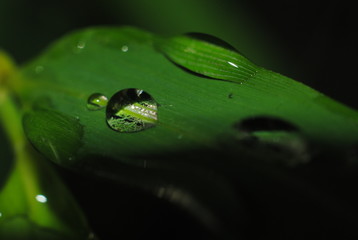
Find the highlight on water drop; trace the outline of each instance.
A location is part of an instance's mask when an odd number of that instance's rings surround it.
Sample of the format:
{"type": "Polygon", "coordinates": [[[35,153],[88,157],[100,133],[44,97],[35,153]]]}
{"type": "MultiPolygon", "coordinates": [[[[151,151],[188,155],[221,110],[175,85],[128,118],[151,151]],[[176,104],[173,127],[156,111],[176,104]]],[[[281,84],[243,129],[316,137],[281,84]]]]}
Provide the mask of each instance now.
{"type": "Polygon", "coordinates": [[[73,53],[78,54],[82,52],[85,48],[86,46],[86,42],[84,41],[79,41],[76,43],[75,44],[72,49],[73,51],[73,53]]]}
{"type": "Polygon", "coordinates": [[[93,111],[99,110],[105,107],[107,107],[106,106],[108,102],[108,98],[104,95],[100,93],[94,93],[90,95],[87,101],[87,109],[93,111]]]}
{"type": "Polygon", "coordinates": [[[36,201],[40,203],[46,203],[47,201],[47,197],[46,196],[42,194],[39,194],[35,196],[36,201]]]}
{"type": "Polygon", "coordinates": [[[120,132],[124,133],[137,132],[156,126],[158,120],[157,113],[157,109],[158,105],[151,95],[143,90],[134,88],[128,88],[130,89],[125,89],[118,92],[111,97],[107,105],[106,110],[106,120],[109,127],[114,130],[120,132]]]}

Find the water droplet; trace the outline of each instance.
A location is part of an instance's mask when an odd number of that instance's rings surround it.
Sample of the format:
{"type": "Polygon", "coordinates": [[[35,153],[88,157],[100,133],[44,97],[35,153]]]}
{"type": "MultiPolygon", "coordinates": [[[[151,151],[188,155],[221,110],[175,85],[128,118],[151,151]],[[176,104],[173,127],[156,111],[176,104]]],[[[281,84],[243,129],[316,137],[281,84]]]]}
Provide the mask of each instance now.
{"type": "Polygon", "coordinates": [[[122,53],[123,52],[127,52],[129,49],[127,45],[123,45],[121,48],[122,53]]]}
{"type": "Polygon", "coordinates": [[[47,201],[47,197],[41,194],[35,196],[36,201],[40,202],[41,203],[46,203],[47,201]]]}
{"type": "Polygon", "coordinates": [[[193,74],[212,79],[231,81],[239,84],[252,78],[259,72],[260,68],[254,64],[237,51],[231,46],[223,41],[205,34],[186,34],[188,35],[174,37],[167,39],[161,39],[156,42],[156,48],[160,51],[173,63],[192,74],[193,74]]]}
{"type": "Polygon", "coordinates": [[[103,108],[107,105],[108,101],[108,98],[104,95],[100,93],[94,93],[90,95],[87,101],[87,109],[92,111],[99,110],[103,108]]]}
{"type": "Polygon", "coordinates": [[[77,54],[78,53],[82,52],[85,48],[86,46],[86,42],[82,41],[78,41],[74,47],[73,50],[73,52],[77,54]]]}
{"type": "Polygon", "coordinates": [[[126,133],[132,132],[136,132],[150,128],[155,126],[157,122],[157,104],[155,100],[146,92],[140,89],[131,88],[129,89],[125,89],[118,92],[111,97],[108,103],[106,110],[106,117],[109,127],[116,131],[126,133]]]}
{"type": "Polygon", "coordinates": [[[86,45],[87,44],[83,41],[79,41],[77,44],[77,48],[80,49],[84,49],[86,45]]]}

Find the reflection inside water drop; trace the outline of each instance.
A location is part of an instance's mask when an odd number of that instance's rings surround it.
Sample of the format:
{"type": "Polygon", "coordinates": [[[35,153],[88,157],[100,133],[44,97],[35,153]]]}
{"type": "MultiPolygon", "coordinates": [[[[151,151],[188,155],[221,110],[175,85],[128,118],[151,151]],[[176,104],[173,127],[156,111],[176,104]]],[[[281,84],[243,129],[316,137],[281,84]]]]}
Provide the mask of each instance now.
{"type": "Polygon", "coordinates": [[[103,108],[107,105],[108,101],[108,98],[104,95],[100,93],[94,93],[90,95],[87,101],[87,109],[92,111],[99,110],[103,108]]]}
{"type": "Polygon", "coordinates": [[[140,89],[131,88],[122,90],[113,95],[109,101],[106,110],[106,119],[109,127],[116,131],[125,133],[141,131],[155,126],[157,122],[157,104],[155,100],[146,92],[140,89]]]}

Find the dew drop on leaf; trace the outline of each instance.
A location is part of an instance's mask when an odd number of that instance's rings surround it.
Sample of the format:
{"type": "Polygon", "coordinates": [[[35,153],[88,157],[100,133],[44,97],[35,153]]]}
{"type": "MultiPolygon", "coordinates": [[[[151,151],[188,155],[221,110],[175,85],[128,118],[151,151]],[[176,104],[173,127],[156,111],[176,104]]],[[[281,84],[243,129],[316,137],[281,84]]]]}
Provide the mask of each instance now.
{"type": "Polygon", "coordinates": [[[87,101],[87,109],[92,111],[99,110],[103,108],[107,105],[108,101],[108,98],[104,95],[100,93],[94,93],[90,95],[87,101]]]}
{"type": "Polygon", "coordinates": [[[229,81],[241,84],[243,82],[253,78],[260,69],[254,64],[246,58],[230,45],[222,40],[206,34],[191,33],[189,34],[158,40],[155,47],[168,58],[172,62],[181,68],[193,74],[212,79],[229,81]]]}
{"type": "Polygon", "coordinates": [[[83,49],[85,47],[86,43],[82,41],[79,41],[77,45],[78,50],[79,49],[83,49]]]}
{"type": "Polygon", "coordinates": [[[78,41],[73,48],[73,52],[76,54],[80,53],[84,50],[86,46],[86,42],[84,41],[78,41]]]}
{"type": "Polygon", "coordinates": [[[126,45],[123,45],[121,48],[122,53],[123,52],[127,52],[129,49],[130,48],[126,45]]]}
{"type": "Polygon", "coordinates": [[[47,197],[46,196],[42,194],[39,194],[35,196],[36,201],[40,203],[46,203],[47,201],[47,197]]]}
{"type": "Polygon", "coordinates": [[[108,103],[106,110],[106,118],[108,126],[112,129],[116,131],[125,133],[136,132],[144,130],[153,127],[157,124],[157,104],[150,94],[140,89],[131,88],[125,89],[118,92],[111,97],[108,103]]]}

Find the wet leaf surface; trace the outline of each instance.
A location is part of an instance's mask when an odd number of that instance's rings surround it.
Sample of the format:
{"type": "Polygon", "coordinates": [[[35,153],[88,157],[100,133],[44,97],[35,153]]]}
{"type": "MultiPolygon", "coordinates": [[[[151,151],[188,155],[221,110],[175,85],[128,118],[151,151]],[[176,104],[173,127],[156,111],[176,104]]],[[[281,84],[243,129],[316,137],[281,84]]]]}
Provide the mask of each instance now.
{"type": "MultiPolygon", "coordinates": [[[[316,237],[342,233],[333,226],[352,228],[355,224],[354,218],[349,214],[354,205],[342,205],[346,198],[339,195],[339,188],[348,182],[339,179],[347,171],[344,160],[338,157],[358,141],[357,112],[294,80],[256,66],[238,53],[226,48],[186,36],[164,39],[141,30],[128,27],[118,28],[102,27],[82,30],[69,34],[51,46],[37,58],[22,68],[21,73],[12,81],[12,88],[19,97],[25,112],[24,127],[30,142],[47,157],[54,149],[61,149],[55,162],[61,166],[115,183],[137,188],[184,210],[210,232],[228,239],[235,239],[242,235],[249,237],[276,236],[282,229],[282,235],[292,239],[293,234],[301,230],[302,236],[314,229],[316,237]],[[95,93],[100,93],[109,98],[124,89],[140,89],[149,94],[157,103],[155,126],[132,132],[114,130],[109,126],[105,107],[94,111],[88,109],[88,99],[95,93]],[[249,133],[256,141],[246,141],[247,129],[236,129],[235,125],[260,116],[267,116],[288,124],[277,132],[277,126],[263,130],[252,128],[249,133]],[[312,158],[308,161],[297,161],[292,165],[292,158],[307,151],[312,158]],[[338,180],[335,188],[325,181],[331,178],[338,180]],[[295,126],[294,136],[287,132],[286,126],[295,126]],[[334,219],[343,219],[340,223],[328,220],[330,215],[334,219]],[[41,136],[48,136],[52,144],[42,140],[41,136]],[[332,227],[330,233],[322,232],[328,226],[332,227]],[[68,165],[69,158],[75,163],[68,165]],[[263,229],[260,233],[255,228],[263,229]]],[[[134,123],[133,116],[147,121],[153,108],[139,104],[134,112],[128,108],[124,111],[127,117],[117,125],[134,123]]],[[[121,105],[113,105],[113,109],[120,109],[115,117],[122,117],[121,105]]]]}

